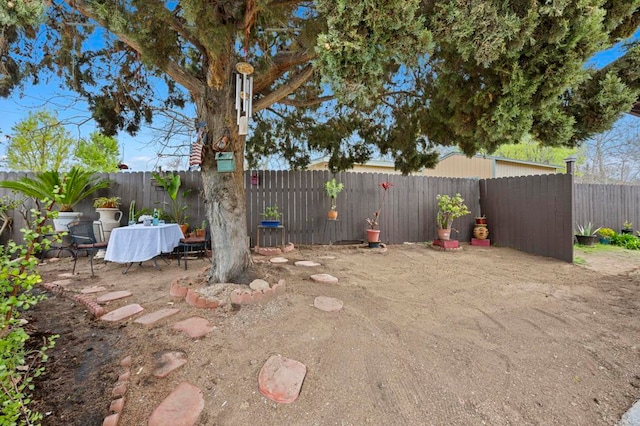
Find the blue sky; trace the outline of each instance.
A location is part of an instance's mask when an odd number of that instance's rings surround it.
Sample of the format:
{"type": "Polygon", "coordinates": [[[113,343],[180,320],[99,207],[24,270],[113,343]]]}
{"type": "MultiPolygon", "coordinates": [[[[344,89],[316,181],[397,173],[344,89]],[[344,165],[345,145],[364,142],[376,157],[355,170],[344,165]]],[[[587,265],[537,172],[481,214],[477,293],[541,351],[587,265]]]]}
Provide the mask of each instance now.
{"type": "MultiPolygon", "coordinates": [[[[86,137],[92,132],[98,129],[90,118],[86,103],[82,102],[73,92],[63,92],[54,81],[45,82],[43,78],[37,87],[31,86],[27,87],[22,97],[17,94],[7,99],[0,98],[0,158],[6,154],[6,141],[5,136],[12,133],[12,127],[27,116],[30,111],[46,109],[56,112],[61,120],[68,120],[76,124],[66,125],[67,129],[75,138],[86,137]]],[[[131,136],[125,133],[118,134],[117,139],[121,147],[122,161],[129,166],[132,171],[141,171],[152,170],[159,166],[166,167],[171,160],[157,156],[158,146],[150,146],[153,136],[152,130],[143,127],[136,136],[131,136]]],[[[623,53],[622,42],[610,49],[596,54],[586,65],[599,68],[613,61],[623,53]]],[[[180,169],[186,169],[188,151],[181,162],[180,169]]],[[[639,29],[630,40],[637,40],[640,36],[639,29]]],[[[193,137],[195,142],[195,133],[193,137]]]]}

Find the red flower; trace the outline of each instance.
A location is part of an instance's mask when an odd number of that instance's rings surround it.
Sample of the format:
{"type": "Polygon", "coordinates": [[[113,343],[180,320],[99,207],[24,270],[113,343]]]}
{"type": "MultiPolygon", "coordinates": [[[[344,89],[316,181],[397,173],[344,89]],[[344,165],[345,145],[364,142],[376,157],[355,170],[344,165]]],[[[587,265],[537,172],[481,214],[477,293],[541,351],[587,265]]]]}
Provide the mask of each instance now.
{"type": "Polygon", "coordinates": [[[385,191],[381,200],[380,204],[380,208],[376,211],[375,212],[374,211],[373,218],[367,218],[366,220],[370,227],[373,229],[378,225],[378,218],[379,218],[383,203],[386,196],[386,191],[393,186],[395,186],[390,182],[383,182],[379,184],[383,189],[385,191]]]}
{"type": "Polygon", "coordinates": [[[391,182],[383,182],[379,184],[385,191],[391,187],[394,186],[391,182]]]}

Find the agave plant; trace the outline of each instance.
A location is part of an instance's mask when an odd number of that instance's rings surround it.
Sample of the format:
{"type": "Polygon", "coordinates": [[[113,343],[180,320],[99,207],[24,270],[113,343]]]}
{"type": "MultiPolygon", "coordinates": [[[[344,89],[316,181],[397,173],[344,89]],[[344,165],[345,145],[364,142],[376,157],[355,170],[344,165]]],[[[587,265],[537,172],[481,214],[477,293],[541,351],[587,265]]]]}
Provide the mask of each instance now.
{"type": "Polygon", "coordinates": [[[0,187],[10,189],[21,193],[38,201],[46,199],[54,199],[54,194],[59,193],[61,197],[60,211],[73,211],[73,207],[82,200],[98,190],[108,187],[109,183],[107,180],[101,179],[95,176],[93,172],[76,167],[74,167],[66,173],[61,174],[57,171],[49,171],[36,173],[35,178],[23,177],[14,181],[6,181],[0,182],[0,187]]]}

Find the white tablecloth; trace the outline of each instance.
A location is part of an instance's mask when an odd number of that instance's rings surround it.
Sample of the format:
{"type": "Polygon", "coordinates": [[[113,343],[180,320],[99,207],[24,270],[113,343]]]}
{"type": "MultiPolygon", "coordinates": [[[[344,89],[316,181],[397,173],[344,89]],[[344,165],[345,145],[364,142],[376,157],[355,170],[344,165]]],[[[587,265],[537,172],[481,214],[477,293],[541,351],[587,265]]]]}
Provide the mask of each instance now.
{"type": "Polygon", "coordinates": [[[163,224],[156,226],[145,226],[140,224],[112,229],[105,257],[106,261],[122,263],[139,262],[149,260],[162,253],[166,253],[170,252],[179,245],[180,240],[183,236],[181,229],[177,224],[163,224]]]}

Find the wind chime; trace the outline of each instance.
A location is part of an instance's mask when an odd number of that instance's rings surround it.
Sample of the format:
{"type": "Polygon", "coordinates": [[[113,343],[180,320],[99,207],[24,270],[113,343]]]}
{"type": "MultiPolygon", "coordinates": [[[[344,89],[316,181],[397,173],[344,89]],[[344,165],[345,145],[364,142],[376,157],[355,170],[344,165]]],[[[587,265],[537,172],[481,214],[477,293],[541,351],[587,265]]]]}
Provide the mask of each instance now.
{"type": "Polygon", "coordinates": [[[248,132],[248,120],[251,116],[252,112],[253,84],[253,77],[250,75],[253,73],[254,69],[252,65],[246,62],[240,62],[236,64],[236,88],[235,105],[237,112],[237,122],[239,130],[239,135],[246,135],[248,132]]]}

